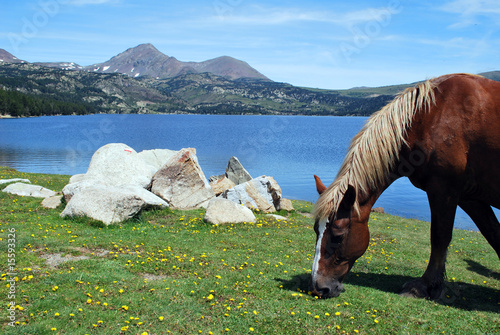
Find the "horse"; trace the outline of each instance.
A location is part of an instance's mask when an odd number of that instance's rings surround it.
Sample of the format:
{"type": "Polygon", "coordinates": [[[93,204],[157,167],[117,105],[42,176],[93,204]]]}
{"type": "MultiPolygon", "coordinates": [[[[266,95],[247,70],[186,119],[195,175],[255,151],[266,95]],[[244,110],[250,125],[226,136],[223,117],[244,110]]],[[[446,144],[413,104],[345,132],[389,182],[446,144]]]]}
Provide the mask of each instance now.
{"type": "Polygon", "coordinates": [[[363,255],[369,244],[368,220],[371,208],[384,190],[400,177],[407,177],[414,186],[426,191],[431,212],[431,225],[430,232],[431,252],[428,265],[423,275],[404,284],[401,294],[415,297],[437,299],[443,292],[447,249],[452,237],[456,209],[459,205],[472,219],[482,234],[500,257],[500,225],[491,207],[500,208],[500,83],[477,75],[465,74],[449,74],[425,81],[405,90],[391,102],[370,117],[363,128],[352,140],[345,158],[333,183],[327,188],[316,175],[316,189],[320,195],[314,209],[316,245],[311,274],[311,292],[320,298],[337,297],[343,290],[343,281],[357,259],[363,255]]]}

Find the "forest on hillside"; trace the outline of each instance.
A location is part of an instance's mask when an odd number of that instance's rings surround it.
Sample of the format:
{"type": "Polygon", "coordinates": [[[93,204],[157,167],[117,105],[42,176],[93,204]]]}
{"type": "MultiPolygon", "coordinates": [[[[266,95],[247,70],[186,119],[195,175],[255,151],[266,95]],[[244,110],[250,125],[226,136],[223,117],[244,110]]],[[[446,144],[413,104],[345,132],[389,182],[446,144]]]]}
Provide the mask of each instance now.
{"type": "Polygon", "coordinates": [[[49,115],[79,115],[95,113],[96,111],[94,107],[78,103],[60,101],[40,96],[30,95],[15,91],[6,90],[0,88],[0,115],[7,115],[15,117],[23,117],[49,115]]]}

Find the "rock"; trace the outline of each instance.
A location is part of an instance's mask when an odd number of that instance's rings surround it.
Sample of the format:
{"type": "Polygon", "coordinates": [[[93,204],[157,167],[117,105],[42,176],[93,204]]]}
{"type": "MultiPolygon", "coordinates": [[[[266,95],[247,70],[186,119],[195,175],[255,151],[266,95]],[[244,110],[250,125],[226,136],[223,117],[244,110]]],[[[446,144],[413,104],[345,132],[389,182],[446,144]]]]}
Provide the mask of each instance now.
{"type": "Polygon", "coordinates": [[[149,184],[152,177],[156,171],[152,165],[146,163],[137,152],[125,144],[119,143],[111,143],[99,148],[92,157],[88,170],[82,181],[93,180],[95,184],[100,184],[112,186],[117,186],[127,184],[137,185],[146,188],[149,184]]]}
{"type": "Polygon", "coordinates": [[[56,196],[46,197],[41,203],[41,204],[44,208],[53,209],[57,208],[62,202],[62,195],[54,195],[56,196]]]}
{"type": "Polygon", "coordinates": [[[67,203],[72,199],[73,195],[88,187],[90,187],[94,185],[103,185],[101,183],[83,179],[83,180],[73,183],[68,184],[64,187],[62,191],[65,202],[67,203]]]}
{"type": "Polygon", "coordinates": [[[220,197],[230,200],[238,204],[242,204],[251,209],[257,209],[266,212],[273,212],[280,209],[281,189],[277,183],[272,177],[264,176],[258,177],[242,184],[238,185],[231,189],[227,190],[220,195],[220,197]]]}
{"type": "Polygon", "coordinates": [[[223,179],[226,178],[226,175],[224,174],[220,175],[217,175],[209,177],[209,181],[210,183],[218,181],[223,179]]]}
{"type": "Polygon", "coordinates": [[[267,214],[266,217],[270,217],[276,220],[281,221],[286,221],[289,219],[287,218],[286,217],[274,214],[267,214]]]}
{"type": "Polygon", "coordinates": [[[84,180],[85,178],[85,174],[77,174],[70,177],[68,184],[71,184],[80,182],[84,180]]]}
{"type": "Polygon", "coordinates": [[[385,213],[384,208],[380,207],[375,207],[377,208],[373,208],[372,207],[371,212],[380,213],[378,214],[383,214],[385,213]]]}
{"type": "Polygon", "coordinates": [[[234,157],[231,157],[228,163],[225,174],[226,174],[226,177],[232,181],[237,185],[250,181],[252,178],[250,175],[244,168],[237,158],[233,156],[234,157]]]}
{"type": "Polygon", "coordinates": [[[93,185],[94,186],[88,186],[75,194],[73,196],[62,213],[60,217],[77,217],[86,216],[95,220],[101,221],[107,225],[114,223],[120,222],[133,217],[144,208],[150,206],[166,207],[167,203],[160,199],[141,187],[132,185],[119,188],[118,187],[93,185]]]}
{"type": "Polygon", "coordinates": [[[291,200],[285,198],[281,198],[280,201],[280,210],[291,211],[295,210],[294,209],[293,205],[291,201],[291,200]]]}
{"type": "Polygon", "coordinates": [[[15,178],[13,179],[0,179],[0,185],[5,184],[17,182],[27,183],[29,184],[31,183],[30,180],[26,179],[19,178],[15,178]]]}
{"type": "Polygon", "coordinates": [[[213,181],[210,182],[210,185],[216,196],[218,196],[225,191],[232,188],[236,186],[234,182],[224,176],[222,179],[217,179],[213,181]]]}
{"type": "Polygon", "coordinates": [[[155,149],[153,150],[144,150],[138,153],[138,156],[146,163],[154,167],[156,171],[160,169],[171,157],[178,153],[178,151],[171,150],[167,149],[155,149]]]}
{"type": "MultiPolygon", "coordinates": [[[[87,187],[94,185],[120,186],[123,185],[135,185],[144,188],[148,187],[152,177],[157,169],[152,165],[146,162],[145,157],[156,157],[154,153],[147,153],[140,155],[127,145],[119,143],[112,143],[99,148],[93,155],[86,174],[81,174],[75,175],[70,178],[69,184],[64,187],[62,191],[66,202],[69,202],[74,194],[87,187]]],[[[156,156],[161,156],[157,152],[156,156]]]]}
{"type": "Polygon", "coordinates": [[[134,194],[141,198],[141,199],[145,201],[145,208],[150,207],[158,207],[163,208],[168,207],[168,203],[156,195],[149,191],[145,189],[138,186],[132,185],[125,185],[118,188],[120,189],[134,194]]]}
{"type": "Polygon", "coordinates": [[[204,219],[207,222],[216,225],[228,223],[256,222],[256,218],[252,211],[246,207],[229,200],[221,198],[213,198],[208,204],[206,213],[204,219]]]}
{"type": "Polygon", "coordinates": [[[169,203],[145,189],[150,185],[153,176],[163,163],[173,156],[177,152],[169,150],[148,150],[138,153],[127,145],[119,143],[112,143],[99,148],[92,157],[87,173],[82,175],[75,175],[70,179],[70,183],[63,188],[63,195],[67,204],[61,216],[65,217],[86,216],[108,224],[122,221],[134,216],[142,209],[153,206],[158,207],[167,207],[169,203]]]}
{"type": "Polygon", "coordinates": [[[28,184],[18,182],[13,184],[8,185],[3,191],[4,192],[21,196],[28,196],[42,198],[50,197],[56,195],[56,192],[53,191],[40,186],[28,184]]]}
{"type": "Polygon", "coordinates": [[[190,148],[180,150],[176,155],[172,156],[168,162],[153,176],[150,187],[151,192],[163,198],[172,207],[178,209],[189,209],[202,207],[206,207],[209,200],[215,197],[215,193],[210,186],[198,162],[195,149],[190,148]]]}

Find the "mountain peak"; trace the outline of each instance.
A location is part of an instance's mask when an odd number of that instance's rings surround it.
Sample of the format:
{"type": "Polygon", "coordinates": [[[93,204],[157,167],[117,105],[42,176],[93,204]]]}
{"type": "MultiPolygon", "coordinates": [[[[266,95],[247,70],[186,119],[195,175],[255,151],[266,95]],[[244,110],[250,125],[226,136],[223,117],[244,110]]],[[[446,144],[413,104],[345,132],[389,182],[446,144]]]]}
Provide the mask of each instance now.
{"type": "Polygon", "coordinates": [[[162,53],[153,45],[149,43],[145,43],[147,44],[141,44],[135,47],[127,49],[126,51],[121,54],[134,54],[138,55],[143,54],[152,54],[150,53],[156,54],[160,54],[165,56],[167,56],[162,53]]]}
{"type": "Polygon", "coordinates": [[[10,53],[3,49],[0,49],[0,64],[3,63],[25,63],[25,61],[19,59],[10,53]]]}
{"type": "Polygon", "coordinates": [[[173,57],[169,57],[158,50],[155,46],[150,43],[145,43],[129,49],[113,57],[106,62],[85,67],[86,71],[111,73],[116,72],[128,75],[132,77],[147,76],[158,79],[162,79],[174,77],[182,74],[207,72],[226,77],[230,79],[249,78],[270,80],[245,62],[236,59],[228,56],[223,56],[202,62],[182,62],[173,57]]]}
{"type": "MultiPolygon", "coordinates": [[[[170,57],[162,53],[152,43],[144,43],[128,49],[122,52],[105,62],[83,67],[72,62],[34,63],[35,65],[58,68],[65,70],[82,70],[90,72],[103,73],[118,73],[125,74],[131,77],[141,77],[145,76],[158,79],[165,79],[191,73],[210,73],[228,78],[233,80],[241,78],[259,79],[269,81],[267,77],[263,75],[253,68],[247,63],[229,56],[223,56],[200,62],[185,62],[177,60],[175,57],[170,57]]],[[[24,63],[25,61],[20,60],[5,50],[0,49],[0,64],[5,63],[24,63]]]]}

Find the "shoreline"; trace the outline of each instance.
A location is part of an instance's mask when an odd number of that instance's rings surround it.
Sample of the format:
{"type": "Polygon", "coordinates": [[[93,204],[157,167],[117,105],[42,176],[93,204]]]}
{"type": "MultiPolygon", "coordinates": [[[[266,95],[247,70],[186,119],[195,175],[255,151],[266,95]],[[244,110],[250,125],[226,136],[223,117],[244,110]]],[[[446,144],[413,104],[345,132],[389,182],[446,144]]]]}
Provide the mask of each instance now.
{"type": "MultiPolygon", "coordinates": [[[[62,174],[34,172],[28,172],[20,171],[14,168],[4,165],[0,165],[0,172],[3,170],[12,170],[9,172],[14,173],[36,175],[50,177],[68,178],[68,182],[72,175],[62,174]]],[[[413,220],[430,224],[430,221],[423,220],[423,219],[407,217],[395,214],[388,212],[384,210],[383,214],[402,219],[407,220],[413,220]]],[[[471,232],[480,233],[479,229],[477,227],[473,228],[458,228],[454,225],[453,229],[467,232],[471,232]]],[[[314,207],[314,202],[308,200],[296,199],[291,199],[292,201],[296,201],[310,204],[314,207]]],[[[377,213],[376,211],[372,211],[375,207],[371,211],[377,213]]],[[[0,190],[4,188],[0,187],[0,190]]]]}
{"type": "Polygon", "coordinates": [[[348,118],[352,117],[363,118],[367,118],[371,116],[367,115],[341,115],[319,114],[308,114],[286,113],[244,113],[238,114],[230,113],[191,113],[187,112],[169,113],[160,113],[155,112],[151,113],[100,113],[78,114],[69,114],[71,115],[63,114],[40,115],[34,116],[18,116],[4,115],[0,114],[0,119],[14,119],[35,118],[40,117],[79,116],[111,115],[119,115],[123,116],[128,115],[187,115],[200,116],[204,115],[209,116],[267,116],[271,117],[292,116],[315,117],[337,117],[348,118]]]}

